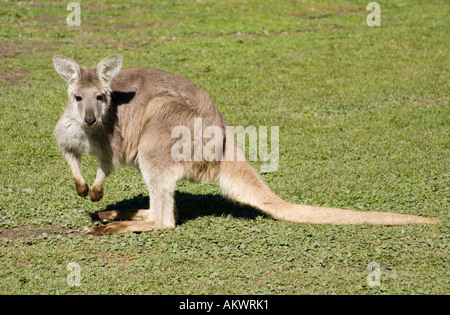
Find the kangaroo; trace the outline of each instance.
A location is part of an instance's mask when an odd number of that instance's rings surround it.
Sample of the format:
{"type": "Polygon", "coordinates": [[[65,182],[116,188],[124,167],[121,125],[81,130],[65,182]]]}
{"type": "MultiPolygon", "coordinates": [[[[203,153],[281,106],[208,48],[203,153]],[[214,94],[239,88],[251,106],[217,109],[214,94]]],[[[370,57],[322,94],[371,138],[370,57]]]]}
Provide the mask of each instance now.
{"type": "Polygon", "coordinates": [[[105,225],[85,229],[86,234],[100,235],[130,232],[141,232],[174,228],[176,224],[177,212],[174,200],[174,193],[177,181],[183,179],[199,182],[214,180],[218,182],[225,196],[235,201],[252,206],[272,218],[297,223],[326,224],[355,224],[398,225],[418,223],[439,224],[439,219],[386,212],[367,212],[294,204],[284,201],[273,192],[244,158],[235,141],[227,141],[235,135],[226,132],[226,123],[208,94],[195,84],[179,76],[152,68],[140,67],[122,69],[123,57],[116,54],[105,58],[95,67],[89,69],[64,56],[54,56],[53,61],[56,71],[68,84],[68,104],[55,128],[55,136],[60,149],[71,169],[77,194],[83,198],[89,194],[91,201],[99,201],[104,195],[103,183],[119,164],[138,167],[148,188],[151,207],[131,212],[115,210],[99,212],[100,219],[114,221],[105,225]],[[232,149],[235,154],[231,159],[229,155],[222,159],[203,159],[195,161],[176,161],[172,158],[171,150],[177,140],[170,135],[175,126],[186,126],[192,130],[194,118],[200,118],[204,127],[217,125],[223,132],[223,150],[232,149]],[[99,167],[95,181],[90,190],[80,171],[81,157],[83,153],[91,154],[99,160],[99,167]]]}

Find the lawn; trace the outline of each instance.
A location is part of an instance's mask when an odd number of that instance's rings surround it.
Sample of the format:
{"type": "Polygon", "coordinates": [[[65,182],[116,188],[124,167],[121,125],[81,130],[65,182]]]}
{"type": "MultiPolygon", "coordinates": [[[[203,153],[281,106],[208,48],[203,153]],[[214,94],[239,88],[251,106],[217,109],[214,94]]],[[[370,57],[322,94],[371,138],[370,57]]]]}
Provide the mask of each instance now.
{"type": "MultiPolygon", "coordinates": [[[[255,1],[80,1],[81,25],[69,27],[66,23],[68,1],[1,1],[0,11],[0,294],[450,294],[449,273],[450,123],[449,2],[445,1],[394,0],[381,2],[381,26],[369,27],[366,22],[368,1],[255,1]],[[90,67],[114,52],[124,55],[124,67],[150,66],[181,75],[207,90],[230,126],[279,126],[279,170],[261,175],[280,197],[292,202],[371,211],[388,211],[440,218],[439,225],[379,226],[318,226],[275,221],[250,208],[222,199],[217,183],[197,184],[178,182],[176,200],[181,222],[174,230],[97,237],[82,235],[83,228],[101,223],[92,220],[90,213],[109,208],[148,207],[148,192],[137,169],[122,167],[107,179],[105,196],[98,204],[77,196],[69,169],[54,140],[53,129],[67,102],[67,85],[53,69],[52,55],[65,55],[90,67]]],[[[88,155],[83,160],[84,177],[92,186],[98,162],[88,155]]],[[[261,161],[250,162],[259,169],[261,161]]]]}

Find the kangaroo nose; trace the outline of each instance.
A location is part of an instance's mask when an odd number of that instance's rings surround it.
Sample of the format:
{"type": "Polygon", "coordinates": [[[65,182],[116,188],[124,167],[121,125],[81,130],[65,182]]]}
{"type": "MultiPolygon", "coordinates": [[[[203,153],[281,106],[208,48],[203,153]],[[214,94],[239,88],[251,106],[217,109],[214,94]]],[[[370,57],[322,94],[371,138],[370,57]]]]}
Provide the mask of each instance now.
{"type": "Polygon", "coordinates": [[[94,117],[85,117],[84,120],[85,121],[87,125],[91,126],[92,125],[96,122],[96,118],[94,117]]]}

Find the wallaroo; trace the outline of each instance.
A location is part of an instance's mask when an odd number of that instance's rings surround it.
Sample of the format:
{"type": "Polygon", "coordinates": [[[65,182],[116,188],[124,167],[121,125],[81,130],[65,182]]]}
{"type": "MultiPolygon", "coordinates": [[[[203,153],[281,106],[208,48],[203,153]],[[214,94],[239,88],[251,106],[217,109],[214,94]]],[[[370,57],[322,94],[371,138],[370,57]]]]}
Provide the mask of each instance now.
{"type": "MultiPolygon", "coordinates": [[[[102,186],[106,178],[120,164],[135,166],[139,169],[148,188],[150,197],[150,208],[131,212],[113,210],[101,212],[101,219],[115,221],[105,225],[87,228],[84,233],[98,235],[175,228],[177,213],[174,200],[174,192],[177,180],[186,179],[197,182],[217,180],[225,196],[240,203],[251,205],[272,218],[298,223],[327,224],[362,224],[399,225],[417,223],[440,223],[437,219],[385,212],[367,212],[293,204],[283,200],[270,190],[257,173],[245,160],[235,141],[225,141],[235,137],[226,129],[227,125],[209,95],[195,84],[179,76],[152,68],[140,67],[121,69],[124,58],[120,55],[111,55],[90,69],[79,65],[68,57],[54,56],[53,61],[56,71],[68,84],[68,104],[55,129],[56,140],[71,169],[78,196],[86,197],[88,193],[92,201],[99,201],[105,195],[102,186]],[[222,159],[174,160],[171,155],[172,149],[178,139],[171,137],[172,131],[176,126],[187,126],[193,135],[195,118],[201,118],[203,130],[210,126],[217,126],[222,130],[221,137],[214,137],[225,151],[232,149],[233,154],[226,154],[222,159]],[[93,154],[100,161],[96,178],[90,190],[80,171],[80,161],[83,153],[93,154]]],[[[201,138],[205,143],[209,139],[201,138]]],[[[195,144],[189,147],[194,150],[195,144]]]]}

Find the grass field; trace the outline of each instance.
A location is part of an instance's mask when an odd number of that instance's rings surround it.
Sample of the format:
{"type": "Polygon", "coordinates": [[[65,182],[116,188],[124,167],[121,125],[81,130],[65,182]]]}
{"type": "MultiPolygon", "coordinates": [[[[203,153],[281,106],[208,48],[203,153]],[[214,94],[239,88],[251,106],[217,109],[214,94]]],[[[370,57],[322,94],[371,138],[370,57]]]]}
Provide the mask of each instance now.
{"type": "MultiPolygon", "coordinates": [[[[381,0],[381,27],[369,27],[366,23],[368,0],[330,1],[117,1],[81,1],[81,26],[66,26],[68,1],[1,1],[0,11],[0,294],[423,294],[450,294],[449,259],[450,137],[450,55],[449,1],[381,0]],[[208,91],[230,126],[279,126],[280,158],[278,171],[261,175],[272,189],[284,199],[292,202],[373,211],[388,211],[440,218],[441,225],[415,225],[398,227],[298,225],[269,219],[249,207],[242,207],[223,199],[216,183],[197,185],[182,181],[178,184],[176,198],[181,223],[173,230],[97,237],[82,235],[83,227],[96,225],[89,214],[107,208],[148,207],[148,193],[137,169],[121,168],[106,180],[106,195],[98,204],[76,196],[69,168],[56,145],[52,131],[66,104],[66,83],[53,71],[52,55],[64,55],[91,66],[113,52],[124,55],[124,67],[147,65],[184,76],[208,91]],[[80,286],[67,285],[73,271],[67,268],[71,262],[79,265],[80,286]],[[376,270],[367,267],[372,262],[379,264],[376,270]],[[379,282],[371,283],[377,270],[379,282]]],[[[83,159],[83,171],[90,186],[95,178],[97,163],[91,156],[83,159]]]]}

